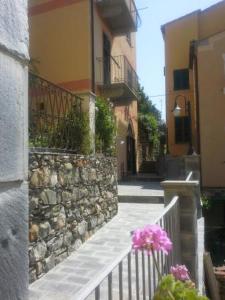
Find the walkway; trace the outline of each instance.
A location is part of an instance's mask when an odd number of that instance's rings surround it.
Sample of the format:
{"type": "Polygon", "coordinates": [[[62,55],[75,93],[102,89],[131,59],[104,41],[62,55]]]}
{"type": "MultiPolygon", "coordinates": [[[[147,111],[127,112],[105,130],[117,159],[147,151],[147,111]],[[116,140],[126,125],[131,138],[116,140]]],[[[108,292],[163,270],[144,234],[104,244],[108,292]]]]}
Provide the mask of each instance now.
{"type": "MultiPolygon", "coordinates": [[[[118,215],[101,229],[84,244],[82,246],[77,252],[75,252],[63,262],[57,266],[42,278],[35,282],[30,287],[30,300],[79,300],[80,294],[84,289],[95,281],[115,260],[125,249],[129,247],[131,241],[130,236],[131,231],[148,223],[153,223],[163,210],[163,204],[124,203],[120,203],[119,208],[118,215]]],[[[118,299],[118,289],[115,291],[116,295],[114,299],[118,299]]],[[[127,186],[119,187],[120,193],[127,186]]],[[[103,295],[101,299],[105,300],[108,297],[103,295]]],[[[129,187],[130,191],[137,188],[129,187]]],[[[93,299],[93,295],[87,298],[89,299],[93,299]]],[[[145,194],[145,188],[143,188],[143,193],[145,194]]],[[[128,299],[125,294],[124,299],[128,299]]]]}
{"type": "Polygon", "coordinates": [[[119,200],[120,202],[124,202],[153,203],[163,203],[163,199],[164,193],[162,187],[160,186],[160,182],[156,181],[151,181],[143,180],[137,179],[139,180],[126,181],[120,182],[118,186],[118,192],[119,200]]]}

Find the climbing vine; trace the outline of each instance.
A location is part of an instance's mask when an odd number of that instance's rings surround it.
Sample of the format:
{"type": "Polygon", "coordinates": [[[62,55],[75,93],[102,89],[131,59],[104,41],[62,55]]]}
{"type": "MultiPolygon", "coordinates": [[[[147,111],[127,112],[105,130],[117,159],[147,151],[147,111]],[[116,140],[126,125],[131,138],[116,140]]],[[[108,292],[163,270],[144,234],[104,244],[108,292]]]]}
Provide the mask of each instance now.
{"type": "Polygon", "coordinates": [[[115,153],[115,147],[116,129],[115,120],[113,112],[111,107],[107,100],[103,99],[104,98],[97,97],[96,102],[96,109],[95,130],[96,130],[95,134],[96,152],[100,152],[112,155],[116,154],[115,153]]]}

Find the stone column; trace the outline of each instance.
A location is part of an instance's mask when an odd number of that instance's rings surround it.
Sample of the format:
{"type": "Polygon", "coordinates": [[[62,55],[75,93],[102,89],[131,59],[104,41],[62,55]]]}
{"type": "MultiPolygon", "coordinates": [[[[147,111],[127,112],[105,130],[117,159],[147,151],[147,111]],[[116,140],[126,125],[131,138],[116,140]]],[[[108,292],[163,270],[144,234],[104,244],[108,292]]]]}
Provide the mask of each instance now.
{"type": "Polygon", "coordinates": [[[185,157],[184,155],[184,160],[185,176],[189,176],[188,175],[192,170],[192,179],[195,180],[200,180],[200,159],[199,155],[186,155],[185,157]]]}
{"type": "Polygon", "coordinates": [[[27,171],[28,160],[27,149],[27,125],[28,121],[27,112],[27,85],[28,39],[27,8],[27,0],[0,0],[0,108],[0,212],[0,299],[9,300],[27,300],[28,280],[28,212],[27,206],[28,202],[27,171]]]}
{"type": "Polygon", "coordinates": [[[90,138],[90,143],[91,153],[94,154],[95,154],[95,105],[96,95],[91,92],[86,92],[88,93],[79,93],[79,95],[83,100],[82,105],[82,109],[83,111],[88,113],[89,119],[90,138]]]}
{"type": "Polygon", "coordinates": [[[190,272],[192,280],[198,285],[198,243],[197,220],[197,204],[199,200],[200,196],[199,189],[199,181],[165,181],[161,183],[164,189],[165,195],[165,203],[167,204],[171,201],[173,197],[177,195],[179,196],[180,212],[180,235],[181,263],[186,265],[190,272]]]}

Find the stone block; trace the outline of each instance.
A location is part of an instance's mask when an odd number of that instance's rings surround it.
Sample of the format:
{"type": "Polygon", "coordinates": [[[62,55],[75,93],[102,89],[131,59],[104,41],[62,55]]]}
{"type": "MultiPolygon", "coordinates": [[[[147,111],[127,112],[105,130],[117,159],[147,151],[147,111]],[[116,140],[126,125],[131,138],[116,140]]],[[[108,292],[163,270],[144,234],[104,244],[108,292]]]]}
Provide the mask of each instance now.
{"type": "Polygon", "coordinates": [[[45,242],[44,241],[41,241],[37,242],[35,246],[31,251],[33,257],[35,261],[43,260],[45,257],[47,251],[47,247],[45,242]]]}
{"type": "MultiPolygon", "coordinates": [[[[27,167],[28,163],[27,158],[27,92],[28,87],[27,74],[27,68],[23,66],[12,58],[0,52],[0,104],[1,108],[0,113],[0,129],[1,127],[0,142],[1,147],[0,150],[0,182],[4,182],[22,180],[27,177],[27,167]]],[[[13,3],[23,2],[25,1],[3,1],[3,3],[9,2],[14,7],[12,11],[15,11],[15,7],[13,3]]],[[[0,25],[2,21],[1,17],[2,13],[2,2],[1,0],[0,25]]]]}
{"type": "Polygon", "coordinates": [[[189,271],[190,271],[191,278],[195,283],[197,287],[198,285],[198,277],[197,273],[198,267],[198,256],[196,255],[192,255],[186,254],[188,255],[184,255],[183,254],[181,263],[186,265],[189,271]]]}
{"type": "Polygon", "coordinates": [[[40,223],[39,228],[39,234],[42,239],[45,239],[49,235],[51,230],[51,226],[50,226],[49,222],[45,221],[47,222],[44,222],[40,223]]]}
{"type": "Polygon", "coordinates": [[[0,255],[1,259],[0,268],[0,299],[9,300],[15,299],[22,300],[27,299],[28,278],[29,274],[28,261],[28,209],[27,205],[28,201],[28,191],[27,184],[12,183],[8,184],[0,185],[0,255]]]}
{"type": "Polygon", "coordinates": [[[1,5],[0,14],[0,45],[9,50],[23,57],[29,58],[28,49],[28,44],[29,40],[28,29],[27,6],[27,0],[1,0],[0,7],[1,5]]]}
{"type": "Polygon", "coordinates": [[[186,253],[190,255],[196,255],[197,253],[197,235],[187,234],[189,233],[182,233],[181,231],[181,238],[180,236],[181,246],[181,252],[182,252],[181,256],[184,254],[182,253],[186,253]]]}
{"type": "Polygon", "coordinates": [[[56,192],[48,189],[44,190],[40,195],[40,199],[41,199],[43,204],[48,205],[48,204],[51,205],[56,205],[58,201],[57,202],[57,197],[56,192]]]}
{"type": "Polygon", "coordinates": [[[46,273],[50,270],[55,266],[55,256],[53,255],[49,256],[45,261],[45,268],[44,270],[46,273]]]}
{"type": "Polygon", "coordinates": [[[196,211],[192,213],[181,213],[180,224],[180,230],[183,232],[185,232],[193,234],[197,233],[197,211],[196,211]]]}

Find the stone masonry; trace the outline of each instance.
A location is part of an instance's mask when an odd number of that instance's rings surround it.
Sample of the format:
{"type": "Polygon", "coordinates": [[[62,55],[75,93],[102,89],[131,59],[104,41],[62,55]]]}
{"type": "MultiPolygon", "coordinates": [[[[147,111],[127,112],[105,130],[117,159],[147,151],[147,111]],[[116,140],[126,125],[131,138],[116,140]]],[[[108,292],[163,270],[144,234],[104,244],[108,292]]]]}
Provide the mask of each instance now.
{"type": "Polygon", "coordinates": [[[117,194],[116,161],[112,158],[102,156],[96,157],[89,157],[71,154],[37,153],[30,153],[29,181],[30,215],[30,245],[29,249],[30,267],[30,281],[32,282],[37,279],[67,257],[71,252],[78,249],[81,245],[87,239],[114,216],[117,212],[118,203],[117,194]]]}
{"type": "Polygon", "coordinates": [[[28,223],[27,219],[28,213],[28,200],[27,171],[28,160],[27,145],[28,112],[27,105],[28,88],[27,73],[27,66],[29,58],[28,49],[28,33],[27,0],[0,0],[0,107],[0,181],[0,284],[0,299],[9,300],[26,300],[28,296],[28,223]]]}

